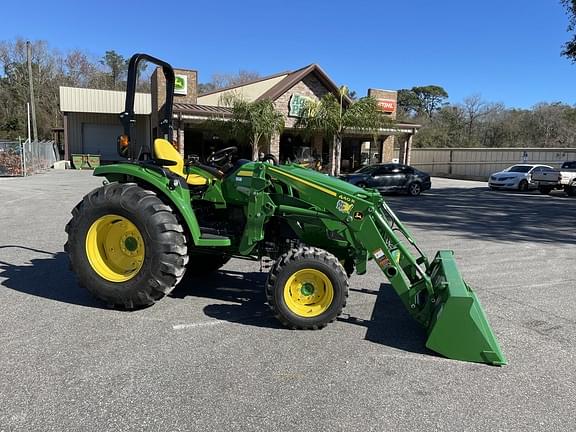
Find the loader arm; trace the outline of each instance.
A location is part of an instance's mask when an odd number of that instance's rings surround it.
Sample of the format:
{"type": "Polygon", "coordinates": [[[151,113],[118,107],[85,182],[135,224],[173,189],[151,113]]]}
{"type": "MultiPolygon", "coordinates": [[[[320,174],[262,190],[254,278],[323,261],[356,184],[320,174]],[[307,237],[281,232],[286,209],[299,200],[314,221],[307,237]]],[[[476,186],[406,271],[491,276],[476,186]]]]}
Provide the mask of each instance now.
{"type": "MultiPolygon", "coordinates": [[[[428,330],[427,347],[449,358],[498,365],[506,364],[506,360],[490,327],[478,298],[462,278],[457,268],[452,251],[439,251],[431,262],[420,249],[410,233],[392,211],[378,192],[359,188],[337,179],[293,165],[279,167],[266,164],[256,164],[253,176],[260,179],[267,177],[273,182],[281,182],[291,189],[298,191],[299,200],[313,205],[307,209],[279,204],[275,209],[268,205],[268,211],[284,217],[296,214],[314,216],[321,219],[340,221],[347,229],[350,247],[354,248],[358,257],[368,255],[375,260],[412,317],[428,330]]],[[[264,192],[260,189],[254,196],[264,192]]]]}

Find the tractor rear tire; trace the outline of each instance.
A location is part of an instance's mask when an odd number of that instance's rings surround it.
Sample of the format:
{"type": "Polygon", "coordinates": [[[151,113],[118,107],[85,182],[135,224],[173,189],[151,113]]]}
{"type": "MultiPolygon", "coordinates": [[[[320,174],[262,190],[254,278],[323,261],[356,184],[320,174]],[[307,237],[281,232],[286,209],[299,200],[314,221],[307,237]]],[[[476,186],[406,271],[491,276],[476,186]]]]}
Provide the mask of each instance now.
{"type": "Polygon", "coordinates": [[[266,284],[266,294],[268,303],[277,319],[285,326],[291,329],[317,330],[334,321],[341,313],[346,304],[348,293],[348,280],[345,269],[335,256],[322,249],[311,247],[302,247],[293,249],[281,256],[274,264],[268,276],[266,284]]]}
{"type": "Polygon", "coordinates": [[[187,266],[187,274],[190,276],[205,276],[218,270],[228,262],[232,258],[228,255],[220,254],[203,253],[191,251],[189,254],[189,262],[187,266]]]}
{"type": "Polygon", "coordinates": [[[135,309],[151,305],[172,291],[184,275],[188,260],[186,240],[183,229],[172,209],[161,201],[155,192],[144,189],[133,183],[110,183],[91,192],[72,210],[72,218],[66,227],[68,238],[65,248],[70,260],[72,270],[77,274],[80,284],[98,298],[110,305],[128,309],[135,309]]]}

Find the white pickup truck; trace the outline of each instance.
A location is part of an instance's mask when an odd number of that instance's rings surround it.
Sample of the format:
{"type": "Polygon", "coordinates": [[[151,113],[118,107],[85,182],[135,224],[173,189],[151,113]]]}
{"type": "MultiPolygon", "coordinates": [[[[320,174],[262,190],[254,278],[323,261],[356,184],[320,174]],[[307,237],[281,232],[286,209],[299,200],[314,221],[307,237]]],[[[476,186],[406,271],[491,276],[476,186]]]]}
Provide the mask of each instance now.
{"type": "Polygon", "coordinates": [[[544,194],[549,194],[554,189],[563,189],[568,196],[576,196],[576,161],[565,161],[558,170],[543,168],[542,169],[533,171],[531,181],[537,184],[540,192],[544,194]]]}

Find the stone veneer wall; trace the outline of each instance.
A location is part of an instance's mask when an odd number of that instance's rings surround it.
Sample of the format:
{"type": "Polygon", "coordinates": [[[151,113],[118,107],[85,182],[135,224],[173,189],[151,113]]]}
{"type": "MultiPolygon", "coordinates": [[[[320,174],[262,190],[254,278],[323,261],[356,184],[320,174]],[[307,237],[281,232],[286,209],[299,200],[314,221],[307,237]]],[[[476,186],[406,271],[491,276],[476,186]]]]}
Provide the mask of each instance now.
{"type": "MultiPolygon", "coordinates": [[[[311,74],[307,76],[284,94],[274,101],[275,109],[285,116],[285,128],[293,128],[298,118],[288,116],[289,110],[289,102],[292,95],[296,94],[318,100],[328,93],[329,91],[318,79],[315,75],[311,74]]],[[[279,157],[280,149],[279,147],[280,137],[276,136],[271,139],[269,151],[277,157],[279,157]]],[[[319,144],[321,150],[321,138],[319,144]]],[[[315,146],[319,146],[317,142],[315,146]]]]}
{"type": "MultiPolygon", "coordinates": [[[[151,123],[152,128],[157,127],[162,114],[160,111],[162,110],[165,103],[166,95],[166,81],[161,69],[158,66],[153,73],[151,79],[151,100],[152,104],[151,123]]],[[[179,69],[174,69],[175,75],[186,75],[188,78],[188,90],[187,95],[174,95],[174,103],[182,103],[197,104],[197,72],[193,70],[179,69]]]]}
{"type": "Polygon", "coordinates": [[[297,118],[293,117],[288,117],[289,107],[289,102],[292,95],[296,94],[318,100],[328,93],[330,91],[312,74],[307,76],[284,94],[277,99],[274,103],[276,110],[282,113],[286,118],[286,128],[293,128],[297,118]]]}
{"type": "Polygon", "coordinates": [[[381,155],[381,161],[379,162],[391,162],[394,158],[394,150],[396,138],[394,135],[390,135],[386,137],[386,138],[383,142],[383,147],[381,155]]]}

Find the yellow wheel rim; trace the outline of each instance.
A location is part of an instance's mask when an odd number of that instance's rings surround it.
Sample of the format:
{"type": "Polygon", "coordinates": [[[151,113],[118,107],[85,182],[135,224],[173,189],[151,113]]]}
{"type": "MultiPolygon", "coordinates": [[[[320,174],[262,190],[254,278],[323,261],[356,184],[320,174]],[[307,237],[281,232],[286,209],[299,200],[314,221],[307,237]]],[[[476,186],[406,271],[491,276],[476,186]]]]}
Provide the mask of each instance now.
{"type": "Polygon", "coordinates": [[[304,317],[315,317],[320,315],[326,311],[330,306],[334,297],[334,290],[333,285],[329,278],[321,271],[314,269],[302,269],[292,274],[284,286],[284,300],[290,311],[299,316],[304,317]]]}
{"type": "Polygon", "coordinates": [[[111,282],[124,282],[129,280],[137,274],[143,265],[145,254],[145,248],[143,239],[139,230],[131,221],[124,217],[110,214],[100,217],[90,226],[86,238],[86,254],[92,268],[102,278],[111,282]]]}

